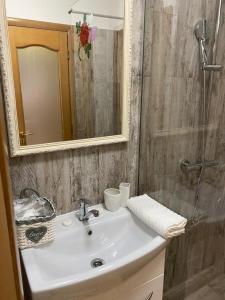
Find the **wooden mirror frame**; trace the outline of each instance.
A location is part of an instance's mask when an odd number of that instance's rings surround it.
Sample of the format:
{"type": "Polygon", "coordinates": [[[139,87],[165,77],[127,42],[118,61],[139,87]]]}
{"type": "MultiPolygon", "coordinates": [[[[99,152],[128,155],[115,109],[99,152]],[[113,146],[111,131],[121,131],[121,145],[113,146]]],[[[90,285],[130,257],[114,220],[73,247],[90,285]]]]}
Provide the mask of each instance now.
{"type": "Polygon", "coordinates": [[[10,151],[12,157],[49,152],[80,148],[125,142],[129,141],[130,113],[130,102],[131,80],[131,48],[132,26],[132,22],[133,0],[125,0],[124,42],[123,49],[124,56],[123,63],[123,80],[124,84],[123,89],[122,120],[122,134],[118,135],[76,140],[57,142],[44,144],[21,146],[19,137],[18,122],[16,106],[16,102],[14,84],[11,57],[8,32],[8,25],[6,15],[5,0],[0,0],[0,7],[2,8],[0,11],[0,60],[3,77],[3,86],[5,97],[5,105],[10,151]]]}

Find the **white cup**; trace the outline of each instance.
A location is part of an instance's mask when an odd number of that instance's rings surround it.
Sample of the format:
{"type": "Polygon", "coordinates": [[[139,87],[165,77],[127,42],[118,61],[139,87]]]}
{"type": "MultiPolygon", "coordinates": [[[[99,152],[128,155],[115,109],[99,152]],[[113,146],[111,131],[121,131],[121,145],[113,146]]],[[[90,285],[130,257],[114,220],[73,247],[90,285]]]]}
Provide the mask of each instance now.
{"type": "Polygon", "coordinates": [[[121,201],[121,193],[119,189],[111,188],[110,189],[106,189],[104,192],[104,197],[105,205],[107,209],[108,210],[112,212],[113,212],[117,211],[120,207],[121,201]]]}
{"type": "Polygon", "coordinates": [[[120,182],[119,189],[121,193],[121,207],[126,207],[127,205],[127,201],[130,197],[130,183],[128,183],[122,182],[121,184],[120,182]]]}

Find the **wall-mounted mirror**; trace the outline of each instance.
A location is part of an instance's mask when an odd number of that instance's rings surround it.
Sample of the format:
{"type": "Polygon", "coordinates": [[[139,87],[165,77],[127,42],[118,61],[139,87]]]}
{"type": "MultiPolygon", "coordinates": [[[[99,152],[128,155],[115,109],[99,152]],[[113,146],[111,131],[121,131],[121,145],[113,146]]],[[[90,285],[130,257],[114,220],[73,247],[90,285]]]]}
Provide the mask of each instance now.
{"type": "Polygon", "coordinates": [[[130,16],[132,0],[53,0],[0,0],[5,8],[1,14],[2,34],[2,43],[1,47],[3,67],[4,83],[6,97],[6,111],[11,151],[13,156],[113,143],[129,141],[129,105],[130,83],[130,33],[131,23],[130,16]]]}

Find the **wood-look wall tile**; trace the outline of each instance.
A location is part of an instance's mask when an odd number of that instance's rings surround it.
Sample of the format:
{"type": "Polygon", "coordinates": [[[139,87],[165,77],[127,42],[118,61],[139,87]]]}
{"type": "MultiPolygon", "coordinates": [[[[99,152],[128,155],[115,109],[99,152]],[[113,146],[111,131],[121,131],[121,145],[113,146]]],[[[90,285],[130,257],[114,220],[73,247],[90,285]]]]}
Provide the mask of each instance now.
{"type": "Polygon", "coordinates": [[[131,104],[130,125],[130,142],[128,143],[127,154],[128,158],[129,156],[127,167],[127,174],[128,182],[133,182],[133,185],[131,187],[131,196],[137,195],[138,191],[138,183],[139,159],[140,129],[141,109],[142,89],[143,85],[142,84],[143,81],[142,76],[132,76],[131,93],[132,96],[130,106],[131,104]]]}
{"type": "Polygon", "coordinates": [[[147,0],[133,0],[133,16],[132,20],[133,24],[132,25],[132,76],[142,76],[143,56],[143,47],[144,29],[145,9],[145,1],[147,0]]]}
{"type": "Polygon", "coordinates": [[[59,152],[54,154],[40,155],[36,155],[27,157],[11,159],[11,175],[12,179],[14,196],[18,198],[20,191],[24,188],[30,187],[39,191],[43,195],[51,199],[55,202],[57,209],[58,213],[65,211],[68,211],[68,206],[70,209],[70,185],[65,174],[69,173],[69,169],[67,161],[65,158],[70,152],[59,152]]]}
{"type": "MultiPolygon", "coordinates": [[[[217,50],[216,62],[217,64],[221,64],[222,66],[223,67],[221,72],[218,72],[214,74],[214,77],[217,78],[225,78],[225,57],[224,48],[225,30],[225,10],[223,9],[222,11],[220,27],[218,39],[217,50]]],[[[224,8],[224,3],[223,6],[224,8]]]]}
{"type": "Polygon", "coordinates": [[[171,15],[164,13],[155,11],[151,8],[149,8],[145,21],[145,30],[146,42],[144,45],[144,75],[157,77],[162,73],[167,77],[199,78],[199,48],[197,40],[193,32],[194,26],[201,17],[200,16],[195,18],[196,20],[191,27],[187,25],[187,20],[176,15],[171,15]]]}

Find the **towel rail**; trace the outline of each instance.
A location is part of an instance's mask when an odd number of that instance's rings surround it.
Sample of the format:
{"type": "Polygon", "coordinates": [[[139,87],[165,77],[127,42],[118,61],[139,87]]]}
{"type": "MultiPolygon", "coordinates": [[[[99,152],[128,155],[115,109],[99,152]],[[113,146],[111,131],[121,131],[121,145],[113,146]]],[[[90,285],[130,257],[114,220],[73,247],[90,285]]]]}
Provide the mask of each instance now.
{"type": "Polygon", "coordinates": [[[124,20],[124,18],[123,17],[108,15],[93,13],[93,14],[88,12],[82,11],[77,11],[72,9],[68,11],[68,14],[78,14],[87,15],[91,15],[95,17],[107,18],[111,19],[124,20]]]}

